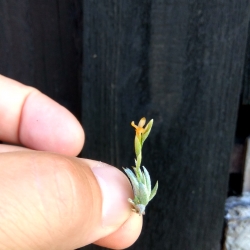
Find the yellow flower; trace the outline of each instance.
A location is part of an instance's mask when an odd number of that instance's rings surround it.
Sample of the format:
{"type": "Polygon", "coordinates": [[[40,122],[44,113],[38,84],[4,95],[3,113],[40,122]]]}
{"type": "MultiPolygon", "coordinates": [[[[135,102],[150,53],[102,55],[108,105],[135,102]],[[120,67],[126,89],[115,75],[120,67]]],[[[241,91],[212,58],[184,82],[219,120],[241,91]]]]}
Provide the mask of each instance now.
{"type": "Polygon", "coordinates": [[[146,123],[146,118],[144,117],[142,118],[141,119],[138,124],[138,125],[139,126],[135,125],[134,121],[131,122],[131,125],[135,128],[136,132],[136,136],[139,138],[141,138],[141,134],[145,133],[147,126],[144,128],[143,127],[146,123]]]}

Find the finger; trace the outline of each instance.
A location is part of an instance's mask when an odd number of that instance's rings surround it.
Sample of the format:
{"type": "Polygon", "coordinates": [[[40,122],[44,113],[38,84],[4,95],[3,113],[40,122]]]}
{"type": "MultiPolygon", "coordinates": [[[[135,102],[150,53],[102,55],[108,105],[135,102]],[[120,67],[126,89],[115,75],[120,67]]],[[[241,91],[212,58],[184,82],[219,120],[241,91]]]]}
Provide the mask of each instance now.
{"type": "Polygon", "coordinates": [[[142,228],[142,221],[143,223],[142,217],[137,214],[131,211],[131,215],[127,221],[116,231],[110,235],[107,236],[95,242],[94,243],[94,244],[107,247],[113,249],[124,249],[130,246],[131,244],[132,243],[136,241],[142,228]],[[128,242],[127,240],[129,237],[130,241],[128,242]]]}
{"type": "MultiPolygon", "coordinates": [[[[132,195],[132,190],[129,182],[125,175],[117,169],[102,163],[63,156],[55,154],[43,152],[26,152],[12,152],[0,154],[0,188],[1,192],[0,201],[0,249],[75,249],[111,235],[117,230],[117,233],[113,240],[119,240],[119,232],[122,225],[130,218],[131,212],[130,206],[126,199],[132,195]]],[[[139,227],[133,235],[128,235],[121,246],[132,244],[140,232],[139,227]]],[[[110,244],[108,240],[100,244],[104,246],[110,244]]],[[[120,243],[116,242],[118,249],[120,243]]]]}
{"type": "Polygon", "coordinates": [[[31,151],[33,150],[24,147],[11,145],[1,144],[0,145],[0,153],[10,152],[23,151],[31,151]]]}
{"type": "Polygon", "coordinates": [[[11,143],[17,144],[21,144],[32,149],[47,151],[51,151],[73,156],[78,154],[82,148],[84,140],[84,133],[82,127],[73,115],[66,109],[34,88],[23,85],[13,80],[0,75],[0,128],[0,140],[11,143]]]}

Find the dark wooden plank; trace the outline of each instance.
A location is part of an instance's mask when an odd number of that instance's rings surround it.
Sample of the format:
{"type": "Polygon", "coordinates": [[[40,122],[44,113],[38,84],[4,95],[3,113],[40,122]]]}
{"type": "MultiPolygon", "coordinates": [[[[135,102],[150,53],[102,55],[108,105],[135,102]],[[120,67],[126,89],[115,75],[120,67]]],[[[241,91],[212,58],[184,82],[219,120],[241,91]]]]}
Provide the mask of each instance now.
{"type": "MultiPolygon", "coordinates": [[[[156,120],[151,136],[145,144],[144,163],[152,174],[153,180],[159,179],[159,193],[148,208],[141,237],[130,249],[200,249],[204,250],[219,249],[222,233],[224,202],[226,196],[230,153],[232,149],[241,85],[250,9],[250,0],[214,1],[191,1],[187,2],[155,0],[149,1],[106,1],[90,0],[84,2],[84,69],[82,115],[87,137],[84,155],[88,157],[101,160],[119,166],[129,166],[133,164],[133,132],[129,124],[131,120],[138,120],[143,115],[156,120]]],[[[85,249],[101,249],[94,246],[90,246],[85,249]]]]}
{"type": "MultiPolygon", "coordinates": [[[[130,249],[218,249],[223,219],[224,198],[226,193],[228,164],[235,127],[237,107],[240,92],[249,15],[249,1],[245,0],[240,1],[234,0],[227,3],[220,1],[193,1],[186,3],[175,1],[95,1],[84,1],[84,72],[82,109],[83,121],[87,135],[85,155],[91,158],[102,160],[120,166],[129,166],[133,164],[133,131],[129,126],[130,121],[144,115],[155,120],[155,125],[151,136],[145,145],[144,163],[151,171],[154,180],[159,179],[160,183],[159,193],[148,209],[142,234],[139,241],[130,249]]],[[[0,73],[37,87],[78,114],[78,82],[81,51],[78,44],[81,39],[78,1],[17,1],[9,0],[0,2],[0,73]]]]}
{"type": "Polygon", "coordinates": [[[81,74],[82,45],[81,18],[82,10],[80,2],[76,0],[51,1],[47,0],[30,1],[26,0],[22,1],[5,0],[0,2],[0,29],[1,33],[0,38],[0,73],[37,88],[50,96],[71,110],[80,120],[80,102],[81,94],[79,82],[81,74]]]}
{"type": "Polygon", "coordinates": [[[131,119],[138,119],[146,113],[150,89],[148,83],[148,68],[149,16],[150,5],[146,0],[144,5],[139,1],[128,2],[124,1],[84,1],[84,62],[83,75],[84,73],[82,106],[83,112],[83,124],[86,130],[87,137],[85,153],[89,157],[99,159],[121,167],[133,161],[133,139],[134,131],[130,127],[131,119]],[[129,138],[129,145],[125,138],[129,138]],[[125,136],[121,140],[121,135],[125,136]]]}
{"type": "Polygon", "coordinates": [[[246,50],[245,57],[245,64],[243,76],[243,80],[242,95],[242,105],[250,105],[250,24],[249,22],[248,31],[248,37],[246,50]]]}

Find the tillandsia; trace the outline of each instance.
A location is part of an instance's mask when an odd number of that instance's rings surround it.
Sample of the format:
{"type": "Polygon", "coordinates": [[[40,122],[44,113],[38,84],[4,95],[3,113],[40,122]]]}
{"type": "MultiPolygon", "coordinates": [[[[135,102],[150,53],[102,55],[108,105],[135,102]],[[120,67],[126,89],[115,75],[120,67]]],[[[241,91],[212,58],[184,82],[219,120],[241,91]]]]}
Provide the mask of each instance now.
{"type": "Polygon", "coordinates": [[[128,168],[124,168],[124,170],[128,176],[131,182],[133,189],[134,195],[134,199],[129,198],[128,200],[133,206],[132,210],[140,215],[145,215],[145,209],[150,200],[155,196],[158,188],[158,180],[152,190],[151,188],[151,181],[149,173],[146,168],[142,166],[143,170],[140,169],[142,158],[142,149],[144,142],[147,138],[150,132],[153,125],[153,119],[151,119],[145,127],[146,122],[146,118],[144,116],[139,122],[138,126],[134,124],[134,120],[131,124],[135,129],[136,133],[134,141],[135,153],[136,157],[135,162],[135,166],[136,167],[132,166],[134,173],[128,168]]]}

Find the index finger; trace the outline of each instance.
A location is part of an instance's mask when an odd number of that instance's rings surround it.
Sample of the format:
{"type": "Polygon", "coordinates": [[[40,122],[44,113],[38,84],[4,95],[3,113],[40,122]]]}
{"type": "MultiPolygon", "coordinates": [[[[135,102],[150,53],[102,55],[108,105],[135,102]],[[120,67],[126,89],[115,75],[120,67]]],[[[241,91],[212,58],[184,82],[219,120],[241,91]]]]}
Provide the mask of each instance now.
{"type": "Polygon", "coordinates": [[[21,144],[32,149],[46,151],[50,151],[73,156],[77,155],[81,151],[84,141],[84,132],[80,124],[74,116],[66,109],[33,87],[26,86],[16,81],[0,75],[0,140],[15,144],[21,144]]]}

